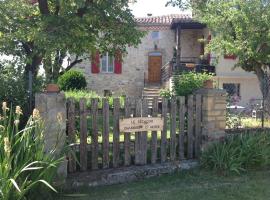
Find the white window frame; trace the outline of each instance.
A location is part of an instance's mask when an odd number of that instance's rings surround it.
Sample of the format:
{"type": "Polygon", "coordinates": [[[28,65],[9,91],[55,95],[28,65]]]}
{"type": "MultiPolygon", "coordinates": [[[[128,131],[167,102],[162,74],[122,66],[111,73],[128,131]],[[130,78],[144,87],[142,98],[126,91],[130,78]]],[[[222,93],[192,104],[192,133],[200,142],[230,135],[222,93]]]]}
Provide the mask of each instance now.
{"type": "Polygon", "coordinates": [[[109,53],[108,52],[105,54],[101,56],[103,57],[100,57],[100,69],[101,73],[107,73],[111,74],[114,73],[115,65],[115,60],[114,56],[111,56],[113,58],[112,60],[113,64],[112,62],[113,66],[111,67],[113,67],[112,71],[109,71],[109,59],[110,57],[109,53]],[[105,55],[106,59],[106,71],[103,70],[103,64],[102,60],[104,57],[105,55]]]}

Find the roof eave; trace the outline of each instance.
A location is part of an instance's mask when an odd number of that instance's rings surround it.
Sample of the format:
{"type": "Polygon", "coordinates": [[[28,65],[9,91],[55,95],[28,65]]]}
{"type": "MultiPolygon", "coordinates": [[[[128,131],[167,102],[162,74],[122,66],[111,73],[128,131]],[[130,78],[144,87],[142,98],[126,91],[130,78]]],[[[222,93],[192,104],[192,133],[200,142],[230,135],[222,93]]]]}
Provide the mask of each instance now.
{"type": "Polygon", "coordinates": [[[201,22],[191,21],[179,21],[175,22],[172,22],[171,27],[171,29],[176,29],[177,27],[181,27],[181,29],[203,29],[207,27],[206,24],[200,23],[201,22]]]}

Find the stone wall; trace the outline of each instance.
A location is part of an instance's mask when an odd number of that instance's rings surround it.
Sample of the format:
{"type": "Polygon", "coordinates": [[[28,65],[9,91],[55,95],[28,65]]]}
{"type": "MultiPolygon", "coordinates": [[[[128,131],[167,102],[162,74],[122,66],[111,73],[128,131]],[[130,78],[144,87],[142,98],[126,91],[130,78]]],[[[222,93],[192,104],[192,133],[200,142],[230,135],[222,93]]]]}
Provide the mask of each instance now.
{"type": "MultiPolygon", "coordinates": [[[[45,148],[46,153],[55,149],[55,153],[61,156],[65,155],[60,155],[66,143],[66,123],[67,119],[66,106],[66,101],[64,93],[40,93],[35,95],[35,106],[39,111],[41,116],[44,121],[44,126],[45,128],[44,132],[45,148]]],[[[67,176],[67,163],[65,159],[61,164],[58,170],[58,180],[63,179],[67,176]]]]}
{"type": "Polygon", "coordinates": [[[203,99],[202,106],[202,123],[203,127],[202,128],[203,144],[202,148],[204,149],[207,146],[212,142],[220,139],[224,137],[225,136],[226,120],[226,100],[227,96],[226,91],[217,89],[201,89],[197,91],[197,94],[201,94],[203,99]]]}

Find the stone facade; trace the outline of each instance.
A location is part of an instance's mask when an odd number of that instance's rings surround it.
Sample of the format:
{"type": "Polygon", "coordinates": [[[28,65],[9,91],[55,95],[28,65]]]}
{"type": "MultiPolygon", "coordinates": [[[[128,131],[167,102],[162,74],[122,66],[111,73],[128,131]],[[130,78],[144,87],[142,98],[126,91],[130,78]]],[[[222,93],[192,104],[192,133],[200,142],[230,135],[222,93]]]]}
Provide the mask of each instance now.
{"type": "MultiPolygon", "coordinates": [[[[122,70],[122,74],[106,73],[91,74],[91,62],[89,58],[75,67],[84,72],[86,76],[88,84],[88,89],[96,91],[100,95],[104,95],[104,90],[110,90],[114,95],[141,96],[144,87],[148,80],[148,61],[150,53],[159,53],[162,57],[162,66],[163,66],[172,60],[175,46],[176,46],[175,35],[174,30],[170,29],[170,25],[160,27],[160,25],[154,25],[150,28],[146,26],[139,26],[143,31],[147,31],[147,34],[142,39],[137,48],[133,47],[127,47],[127,55],[123,55],[122,70]],[[152,31],[159,31],[159,35],[158,39],[152,39],[152,31]]],[[[203,36],[202,30],[182,30],[181,38],[182,44],[182,57],[200,57],[200,44],[197,40],[203,36]]]]}
{"type": "MultiPolygon", "coordinates": [[[[36,109],[38,109],[43,120],[44,120],[44,124],[45,130],[44,129],[45,151],[48,152],[54,150],[56,154],[60,154],[66,143],[66,119],[67,121],[66,112],[66,104],[65,95],[62,93],[40,93],[35,95],[35,99],[36,109]]],[[[61,164],[58,170],[58,180],[65,179],[67,176],[67,163],[65,159],[61,164]]]]}
{"type": "Polygon", "coordinates": [[[226,101],[227,95],[225,90],[215,89],[201,89],[197,91],[197,94],[201,94],[203,99],[202,108],[202,122],[203,126],[202,129],[203,143],[202,147],[203,149],[209,145],[209,144],[222,138],[225,136],[226,120],[226,101]]]}

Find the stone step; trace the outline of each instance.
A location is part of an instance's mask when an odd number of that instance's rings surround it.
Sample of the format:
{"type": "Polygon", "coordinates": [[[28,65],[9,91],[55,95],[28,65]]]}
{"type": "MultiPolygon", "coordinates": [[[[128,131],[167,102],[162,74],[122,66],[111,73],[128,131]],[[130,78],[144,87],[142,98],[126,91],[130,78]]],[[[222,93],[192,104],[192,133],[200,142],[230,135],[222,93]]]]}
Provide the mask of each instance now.
{"type": "Polygon", "coordinates": [[[158,94],[144,94],[141,96],[146,97],[160,97],[160,95],[158,94]]]}
{"type": "Polygon", "coordinates": [[[161,92],[159,91],[143,91],[144,94],[159,94],[161,92]]]}

